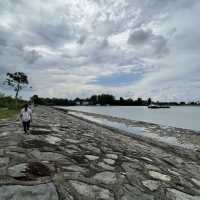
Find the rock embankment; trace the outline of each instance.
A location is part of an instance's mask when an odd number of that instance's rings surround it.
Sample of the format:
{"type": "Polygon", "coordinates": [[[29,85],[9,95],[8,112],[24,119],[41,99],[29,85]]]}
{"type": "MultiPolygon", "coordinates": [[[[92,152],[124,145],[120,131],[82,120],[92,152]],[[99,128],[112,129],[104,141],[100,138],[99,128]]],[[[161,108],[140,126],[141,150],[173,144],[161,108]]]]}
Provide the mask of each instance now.
{"type": "Polygon", "coordinates": [[[185,154],[174,153],[166,149],[150,143],[123,135],[98,125],[85,121],[48,107],[37,107],[34,111],[34,115],[33,124],[29,135],[24,135],[19,122],[5,122],[0,125],[0,200],[19,200],[23,199],[46,200],[106,200],[175,200],[184,200],[200,200],[200,161],[195,157],[185,156],[185,154]]]}

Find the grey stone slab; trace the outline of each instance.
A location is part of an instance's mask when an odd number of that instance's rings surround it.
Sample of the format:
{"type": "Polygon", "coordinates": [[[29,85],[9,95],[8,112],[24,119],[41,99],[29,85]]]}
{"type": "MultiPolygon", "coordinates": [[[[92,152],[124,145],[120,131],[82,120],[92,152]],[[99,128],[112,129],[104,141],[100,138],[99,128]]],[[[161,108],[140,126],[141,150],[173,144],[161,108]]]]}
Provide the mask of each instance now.
{"type": "Polygon", "coordinates": [[[70,181],[70,182],[72,186],[81,197],[80,199],[84,199],[82,198],[89,199],[93,199],[110,200],[114,200],[113,195],[109,190],[101,188],[95,185],[89,185],[81,182],[75,181],[70,181]]]}
{"type": "Polygon", "coordinates": [[[115,159],[114,160],[118,159],[118,155],[116,154],[106,154],[106,157],[111,159],[115,159]]]}
{"type": "Polygon", "coordinates": [[[108,170],[114,170],[115,168],[111,166],[104,163],[104,162],[100,162],[99,161],[98,166],[108,170]]]}
{"type": "Polygon", "coordinates": [[[125,185],[124,190],[124,194],[120,200],[155,200],[153,196],[154,195],[148,194],[150,193],[145,193],[140,190],[136,187],[129,185],[125,185]]]}
{"type": "Polygon", "coordinates": [[[57,137],[49,135],[45,138],[46,140],[47,141],[52,144],[56,144],[57,142],[61,141],[61,139],[57,137]]]}
{"type": "Polygon", "coordinates": [[[3,137],[9,135],[9,132],[5,131],[5,132],[0,133],[0,137],[3,137]]]}
{"type": "Polygon", "coordinates": [[[145,157],[141,157],[142,160],[150,162],[153,162],[153,160],[149,158],[145,157]]]}
{"type": "Polygon", "coordinates": [[[194,178],[191,179],[193,183],[194,183],[198,186],[200,187],[200,180],[198,180],[194,178]]]}
{"type": "Polygon", "coordinates": [[[132,175],[133,174],[134,176],[135,170],[135,169],[139,169],[140,171],[141,167],[139,164],[140,163],[135,162],[137,163],[128,162],[124,162],[122,165],[122,167],[126,172],[127,174],[132,175]]]}
{"type": "Polygon", "coordinates": [[[90,155],[85,155],[85,157],[89,160],[93,161],[99,159],[99,157],[98,156],[90,155]]]}
{"type": "Polygon", "coordinates": [[[83,135],[87,137],[94,137],[94,133],[84,133],[83,135]]]}
{"type": "Polygon", "coordinates": [[[8,168],[8,175],[12,176],[13,177],[22,177],[26,175],[25,172],[26,172],[27,164],[25,163],[21,163],[23,164],[19,164],[8,168]]]}
{"type": "Polygon", "coordinates": [[[81,144],[80,146],[85,150],[92,152],[90,153],[100,154],[101,152],[99,148],[92,146],[94,145],[88,144],[81,144]]]}
{"type": "Polygon", "coordinates": [[[200,200],[200,196],[193,196],[189,194],[179,191],[175,189],[167,189],[167,196],[169,199],[176,200],[200,200]]]}
{"type": "Polygon", "coordinates": [[[179,173],[174,171],[170,169],[167,170],[172,174],[176,176],[180,176],[180,174],[179,173]]]}
{"type": "Polygon", "coordinates": [[[7,168],[6,167],[2,167],[1,169],[0,167],[0,176],[4,176],[7,175],[7,168]]]}
{"type": "Polygon", "coordinates": [[[113,184],[117,182],[116,174],[112,172],[102,172],[97,174],[92,178],[103,183],[108,184],[113,184]]]}
{"type": "Polygon", "coordinates": [[[87,169],[84,168],[77,165],[71,165],[69,166],[65,166],[62,168],[68,171],[79,172],[85,173],[86,171],[87,173],[87,169]]]}
{"type": "Polygon", "coordinates": [[[64,159],[64,156],[61,154],[56,153],[52,152],[41,152],[38,150],[33,150],[31,154],[36,158],[40,160],[55,161],[64,159]]]}
{"type": "Polygon", "coordinates": [[[153,165],[149,164],[145,164],[145,168],[149,169],[147,170],[159,171],[161,170],[157,167],[153,165]]]}
{"type": "Polygon", "coordinates": [[[65,141],[70,143],[75,144],[82,142],[81,141],[67,138],[65,138],[65,141]]]}
{"type": "Polygon", "coordinates": [[[0,157],[0,166],[3,166],[8,164],[10,159],[7,157],[0,157]]]}
{"type": "Polygon", "coordinates": [[[0,156],[4,156],[4,149],[0,149],[0,156]]]}
{"type": "Polygon", "coordinates": [[[160,180],[165,181],[169,181],[167,182],[171,181],[171,177],[167,175],[157,172],[153,171],[149,171],[149,175],[154,178],[160,180]]]}
{"type": "Polygon", "coordinates": [[[115,160],[111,159],[106,159],[108,158],[104,159],[104,162],[110,165],[113,165],[115,162],[115,160]]]}
{"type": "Polygon", "coordinates": [[[77,151],[77,150],[67,148],[63,149],[65,150],[65,152],[71,155],[75,154],[77,151]]]}
{"type": "Polygon", "coordinates": [[[146,181],[142,181],[142,184],[147,188],[152,191],[153,191],[157,190],[160,185],[161,184],[157,181],[151,180],[144,180],[146,181]]]}
{"type": "Polygon", "coordinates": [[[27,158],[26,154],[22,153],[15,152],[13,151],[14,152],[10,151],[5,152],[9,155],[7,156],[11,156],[15,158],[16,159],[23,159],[27,158]]]}
{"type": "Polygon", "coordinates": [[[81,172],[73,172],[69,171],[71,172],[64,172],[63,174],[64,178],[69,179],[77,179],[81,174],[81,172]]]}
{"type": "Polygon", "coordinates": [[[0,199],[3,200],[57,200],[59,199],[57,194],[55,186],[51,183],[47,183],[49,184],[44,184],[32,186],[11,185],[7,186],[1,186],[0,189],[0,199]]]}

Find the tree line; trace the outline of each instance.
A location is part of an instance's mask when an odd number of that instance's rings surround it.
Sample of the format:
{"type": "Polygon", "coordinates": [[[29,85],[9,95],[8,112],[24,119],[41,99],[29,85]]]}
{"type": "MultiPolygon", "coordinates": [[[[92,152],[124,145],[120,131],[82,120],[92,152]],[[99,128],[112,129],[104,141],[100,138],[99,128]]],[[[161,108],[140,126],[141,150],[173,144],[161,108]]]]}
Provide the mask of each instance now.
{"type": "Polygon", "coordinates": [[[44,98],[40,97],[37,95],[35,95],[31,97],[31,101],[35,103],[36,104],[40,105],[57,106],[55,105],[62,106],[69,106],[82,105],[86,105],[99,106],[97,105],[104,106],[108,105],[115,106],[146,106],[152,104],[150,103],[154,103],[162,105],[180,105],[180,103],[174,102],[157,102],[159,101],[154,102],[151,98],[146,99],[138,98],[136,99],[119,97],[121,98],[117,99],[116,99],[114,95],[108,94],[98,94],[100,95],[95,94],[88,98],[76,98],[72,100],[65,98],[44,98]]]}

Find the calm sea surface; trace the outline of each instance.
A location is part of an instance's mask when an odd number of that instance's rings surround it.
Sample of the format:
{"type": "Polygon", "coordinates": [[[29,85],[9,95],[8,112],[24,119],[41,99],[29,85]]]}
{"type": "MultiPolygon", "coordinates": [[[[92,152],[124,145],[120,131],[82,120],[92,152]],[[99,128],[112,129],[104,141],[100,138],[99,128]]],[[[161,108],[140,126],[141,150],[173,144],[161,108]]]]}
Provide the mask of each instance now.
{"type": "Polygon", "coordinates": [[[155,123],[170,126],[182,128],[184,128],[196,130],[200,131],[200,107],[190,106],[176,106],[172,107],[169,109],[148,109],[147,107],[139,106],[74,106],[72,107],[64,107],[67,109],[82,111],[93,113],[115,116],[116,117],[129,119],[142,121],[155,123]]]}

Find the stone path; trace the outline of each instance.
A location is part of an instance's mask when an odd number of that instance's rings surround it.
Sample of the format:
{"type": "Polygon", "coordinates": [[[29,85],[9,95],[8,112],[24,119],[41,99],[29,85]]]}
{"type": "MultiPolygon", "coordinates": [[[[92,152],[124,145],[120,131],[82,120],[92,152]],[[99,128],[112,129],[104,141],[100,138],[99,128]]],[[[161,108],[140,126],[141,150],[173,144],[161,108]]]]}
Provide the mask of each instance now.
{"type": "Polygon", "coordinates": [[[169,151],[160,147],[152,145],[143,141],[128,137],[94,124],[84,121],[52,108],[46,107],[36,107],[31,132],[29,135],[24,135],[19,122],[7,122],[0,123],[0,200],[7,200],[36,199],[45,200],[140,200],[200,200],[200,161],[195,157],[185,156],[185,154],[169,151]]]}

